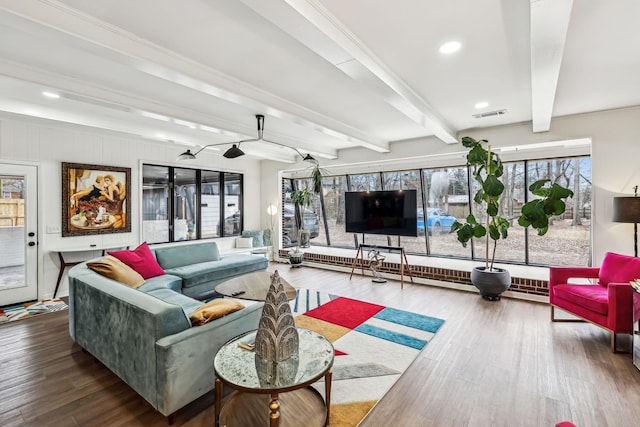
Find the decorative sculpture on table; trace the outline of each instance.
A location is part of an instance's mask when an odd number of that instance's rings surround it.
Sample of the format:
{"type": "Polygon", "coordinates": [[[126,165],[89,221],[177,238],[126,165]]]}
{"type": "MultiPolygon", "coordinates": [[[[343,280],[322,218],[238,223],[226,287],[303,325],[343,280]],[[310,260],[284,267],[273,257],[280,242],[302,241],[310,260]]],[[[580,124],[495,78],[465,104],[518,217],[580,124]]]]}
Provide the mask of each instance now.
{"type": "Polygon", "coordinates": [[[255,352],[260,358],[274,362],[279,362],[298,354],[299,340],[298,334],[285,291],[277,271],[275,271],[271,278],[271,283],[267,293],[255,340],[255,352]]]}
{"type": "Polygon", "coordinates": [[[374,277],[372,281],[376,283],[385,283],[386,279],[383,278],[378,270],[385,258],[378,250],[373,249],[368,252],[369,266],[371,270],[374,277]]]}
{"type": "Polygon", "coordinates": [[[265,301],[255,340],[255,355],[256,370],[261,386],[274,385],[279,386],[290,383],[296,376],[298,368],[299,337],[286,293],[277,270],[271,277],[271,283],[265,301]]]}

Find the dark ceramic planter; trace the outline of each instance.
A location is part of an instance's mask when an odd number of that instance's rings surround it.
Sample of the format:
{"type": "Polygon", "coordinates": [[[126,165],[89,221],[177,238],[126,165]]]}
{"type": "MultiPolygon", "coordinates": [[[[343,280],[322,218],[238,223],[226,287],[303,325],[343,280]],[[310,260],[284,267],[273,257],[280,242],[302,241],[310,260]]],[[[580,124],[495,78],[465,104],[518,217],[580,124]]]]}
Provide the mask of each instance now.
{"type": "Polygon", "coordinates": [[[475,267],[471,272],[470,278],[473,285],[479,290],[482,297],[488,300],[500,300],[501,294],[509,288],[511,283],[511,278],[509,273],[506,269],[495,268],[492,270],[488,270],[483,267],[475,267]]]}
{"type": "Polygon", "coordinates": [[[299,267],[303,265],[304,253],[302,252],[295,252],[291,251],[293,252],[289,252],[289,260],[292,267],[299,267]]]}

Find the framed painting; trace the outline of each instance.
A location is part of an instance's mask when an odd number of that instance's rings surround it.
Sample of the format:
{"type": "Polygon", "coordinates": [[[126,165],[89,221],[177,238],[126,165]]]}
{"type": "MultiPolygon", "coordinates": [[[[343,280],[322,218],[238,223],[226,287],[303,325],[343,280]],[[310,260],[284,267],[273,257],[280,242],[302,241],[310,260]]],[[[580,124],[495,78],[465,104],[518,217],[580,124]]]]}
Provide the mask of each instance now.
{"type": "Polygon", "coordinates": [[[62,237],[71,236],[131,232],[129,195],[131,194],[130,185],[131,169],[118,167],[71,163],[62,162],[62,237]]]}

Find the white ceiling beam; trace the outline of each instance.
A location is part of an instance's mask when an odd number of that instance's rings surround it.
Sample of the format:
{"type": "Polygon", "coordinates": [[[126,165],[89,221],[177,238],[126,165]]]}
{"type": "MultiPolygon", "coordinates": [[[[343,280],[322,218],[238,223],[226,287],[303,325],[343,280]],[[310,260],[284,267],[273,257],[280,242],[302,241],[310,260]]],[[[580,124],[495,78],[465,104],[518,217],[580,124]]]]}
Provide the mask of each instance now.
{"type": "MultiPolygon", "coordinates": [[[[450,144],[457,143],[456,133],[431,105],[419,95],[370,50],[343,24],[334,16],[318,0],[284,0],[288,4],[340,48],[346,52],[363,67],[372,74],[392,92],[394,96],[385,96],[386,101],[399,111],[429,131],[444,142],[450,144]]],[[[331,58],[327,54],[330,50],[307,44],[307,46],[331,62],[331,58]]],[[[355,79],[347,70],[334,63],[340,69],[355,79]]],[[[250,6],[255,2],[248,0],[243,1],[250,6]]],[[[372,84],[366,79],[362,79],[363,84],[372,84]]],[[[373,90],[380,90],[373,83],[371,86],[373,90]]],[[[263,12],[256,10],[259,14],[263,12]]]]}
{"type": "Polygon", "coordinates": [[[532,124],[533,132],[544,132],[549,130],[551,121],[558,80],[573,3],[573,0],[531,0],[530,17],[532,112],[532,124]]]}
{"type": "Polygon", "coordinates": [[[116,55],[120,55],[140,71],[215,97],[258,111],[265,111],[268,115],[284,119],[317,131],[326,135],[381,152],[389,152],[389,142],[372,136],[339,121],[278,96],[150,42],[54,0],[39,0],[15,2],[10,0],[0,0],[0,9],[81,39],[106,49],[116,55]]]}
{"type": "MultiPolygon", "coordinates": [[[[209,139],[222,143],[228,142],[230,144],[242,139],[252,138],[257,135],[255,126],[249,126],[217,117],[174,104],[160,103],[154,100],[121,92],[110,88],[52,72],[0,59],[0,75],[26,81],[60,90],[63,98],[137,115],[141,118],[156,119],[166,123],[178,123],[182,121],[193,125],[193,129],[200,129],[207,128],[218,132],[208,133],[206,141],[201,136],[193,135],[190,139],[201,140],[204,144],[210,143],[209,139]]],[[[310,153],[318,157],[329,159],[337,159],[337,150],[300,145],[300,141],[270,131],[269,136],[288,146],[293,146],[306,153],[310,153]]],[[[261,155],[254,149],[251,154],[260,157],[268,158],[286,162],[292,162],[293,154],[289,157],[261,155]]],[[[92,125],[76,118],[76,124],[92,125]]],[[[120,128],[115,130],[132,132],[128,129],[120,128]]],[[[147,138],[156,139],[148,135],[140,135],[147,138]]]]}

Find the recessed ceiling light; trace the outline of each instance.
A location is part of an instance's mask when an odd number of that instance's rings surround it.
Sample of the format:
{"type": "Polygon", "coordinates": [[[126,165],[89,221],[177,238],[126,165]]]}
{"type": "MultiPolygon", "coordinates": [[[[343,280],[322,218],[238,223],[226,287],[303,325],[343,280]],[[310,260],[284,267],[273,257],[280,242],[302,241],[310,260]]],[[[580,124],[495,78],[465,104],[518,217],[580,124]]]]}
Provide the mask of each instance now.
{"type": "Polygon", "coordinates": [[[48,91],[43,91],[42,94],[44,96],[52,99],[56,99],[60,98],[60,95],[56,93],[48,91]]]}
{"type": "Polygon", "coordinates": [[[480,109],[485,108],[489,106],[489,104],[490,103],[482,101],[484,102],[479,102],[475,104],[475,108],[478,109],[480,109]]]}
{"type": "Polygon", "coordinates": [[[444,54],[448,54],[453,53],[457,51],[461,48],[461,43],[457,41],[452,41],[444,44],[440,46],[439,51],[444,54]]]}

